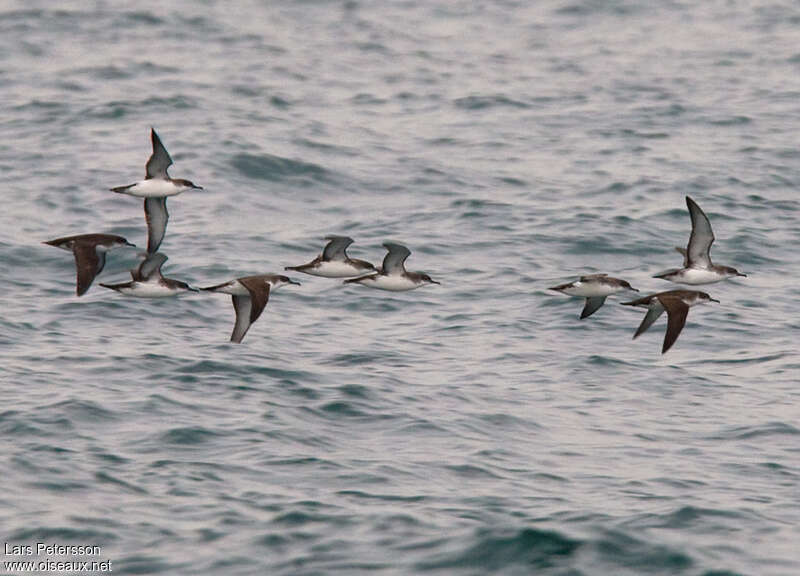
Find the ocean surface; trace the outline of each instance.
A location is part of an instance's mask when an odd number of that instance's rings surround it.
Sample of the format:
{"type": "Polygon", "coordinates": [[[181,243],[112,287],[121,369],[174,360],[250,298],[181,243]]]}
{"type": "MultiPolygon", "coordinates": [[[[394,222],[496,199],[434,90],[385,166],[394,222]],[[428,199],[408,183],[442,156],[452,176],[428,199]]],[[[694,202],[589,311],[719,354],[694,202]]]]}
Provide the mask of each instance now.
{"type": "Polygon", "coordinates": [[[81,560],[111,561],[117,574],[256,575],[594,575],[787,576],[800,574],[800,5],[790,1],[647,2],[640,0],[451,1],[55,2],[0,2],[0,312],[0,535],[5,561],[67,561],[76,554],[38,552],[37,543],[101,547],[81,560]],[[125,279],[137,260],[137,249],[116,250],[86,296],[76,298],[74,258],[42,241],[91,231],[120,234],[144,248],[146,229],[141,200],[108,191],[143,178],[154,126],[175,161],[169,172],[205,187],[170,199],[163,274],[200,287],[307,262],[320,252],[327,234],[352,235],[351,256],[380,263],[385,240],[403,243],[413,251],[406,265],[442,283],[396,294],[293,273],[302,284],[277,290],[241,345],[228,343],[235,316],[229,296],[204,293],[160,300],[136,300],[98,286],[125,279]],[[678,287],[651,276],[682,262],[674,247],[685,246],[691,227],[684,196],[692,196],[709,216],[717,239],[711,257],[748,275],[701,288],[722,302],[693,308],[674,348],[661,355],[665,317],[634,342],[643,311],[618,305],[628,295],[612,296],[592,318],[578,320],[583,302],[546,289],[587,273],[603,272],[626,279],[645,293],[678,287]]]}

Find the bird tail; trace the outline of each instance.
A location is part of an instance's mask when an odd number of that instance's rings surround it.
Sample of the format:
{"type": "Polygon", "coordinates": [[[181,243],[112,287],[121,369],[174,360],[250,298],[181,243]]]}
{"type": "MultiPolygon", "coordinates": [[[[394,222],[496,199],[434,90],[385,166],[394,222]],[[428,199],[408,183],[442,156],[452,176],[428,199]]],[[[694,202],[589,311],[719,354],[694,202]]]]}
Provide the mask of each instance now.
{"type": "Polygon", "coordinates": [[[653,278],[665,279],[667,277],[679,271],[679,269],[670,269],[659,273],[653,276],[653,278]]]}
{"type": "Polygon", "coordinates": [[[112,188],[109,190],[118,193],[125,193],[131,188],[136,185],[135,184],[130,184],[132,185],[121,186],[112,188]]]}

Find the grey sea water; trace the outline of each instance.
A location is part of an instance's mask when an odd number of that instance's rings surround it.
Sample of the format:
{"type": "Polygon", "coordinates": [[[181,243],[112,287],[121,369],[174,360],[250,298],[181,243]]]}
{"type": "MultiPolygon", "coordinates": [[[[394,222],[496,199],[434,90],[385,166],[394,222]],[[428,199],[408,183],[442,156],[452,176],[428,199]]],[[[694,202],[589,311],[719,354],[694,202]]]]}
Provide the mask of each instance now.
{"type": "Polygon", "coordinates": [[[791,575],[800,573],[800,361],[799,357],[800,9],[795,2],[669,2],[566,0],[535,2],[39,2],[0,3],[0,171],[2,175],[0,333],[0,533],[6,560],[66,560],[64,555],[8,553],[8,547],[47,544],[101,546],[89,560],[109,560],[120,574],[298,574],[791,575]],[[97,285],[124,279],[137,251],[116,251],[88,294],[76,298],[73,257],[40,242],[71,234],[109,231],[146,245],[142,201],[107,190],[143,178],[153,125],[175,161],[170,173],[206,187],[171,199],[164,273],[200,286],[307,262],[320,251],[325,234],[352,235],[351,255],[378,262],[386,239],[408,244],[408,268],[428,272],[443,285],[391,294],[297,274],[302,285],[277,291],[241,345],[228,344],[234,313],[228,296],[204,294],[159,301],[127,299],[97,285]],[[690,226],[684,198],[688,193],[707,211],[716,234],[714,261],[741,269],[748,277],[704,287],[722,303],[693,308],[677,345],[662,357],[663,320],[634,342],[631,337],[643,316],[613,298],[590,319],[578,321],[582,302],[546,290],[590,271],[621,276],[645,292],[675,287],[650,276],[681,261],[673,246],[686,244],[690,226]]]}

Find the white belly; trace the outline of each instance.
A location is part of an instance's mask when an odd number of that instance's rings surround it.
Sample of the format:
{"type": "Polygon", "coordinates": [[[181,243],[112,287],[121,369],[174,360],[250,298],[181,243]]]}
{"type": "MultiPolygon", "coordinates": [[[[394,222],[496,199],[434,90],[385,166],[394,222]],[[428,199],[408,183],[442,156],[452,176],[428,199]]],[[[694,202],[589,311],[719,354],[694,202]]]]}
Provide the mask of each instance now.
{"type": "Polygon", "coordinates": [[[142,298],[157,298],[172,297],[184,292],[181,290],[177,290],[171,289],[159,283],[151,282],[139,282],[130,287],[119,289],[119,292],[128,296],[142,298]]]}
{"type": "Polygon", "coordinates": [[[359,269],[346,262],[340,261],[323,261],[316,267],[312,269],[304,270],[305,273],[316,276],[330,278],[352,278],[369,272],[369,270],[359,269]]]}
{"type": "Polygon", "coordinates": [[[603,284],[582,282],[578,281],[571,287],[563,290],[563,293],[573,296],[582,297],[593,297],[608,296],[622,290],[620,288],[603,284]]]}
{"type": "Polygon", "coordinates": [[[685,270],[678,282],[691,285],[698,285],[718,282],[725,279],[727,277],[712,270],[697,268],[690,268],[685,270]]]}
{"type": "Polygon", "coordinates": [[[365,286],[378,289],[390,291],[406,291],[416,289],[423,284],[418,284],[411,281],[405,277],[400,275],[374,275],[366,278],[360,282],[365,286]]]}
{"type": "Polygon", "coordinates": [[[182,193],[188,187],[175,185],[172,181],[155,178],[141,181],[124,191],[124,193],[135,196],[147,198],[150,197],[162,197],[173,196],[182,193]]]}

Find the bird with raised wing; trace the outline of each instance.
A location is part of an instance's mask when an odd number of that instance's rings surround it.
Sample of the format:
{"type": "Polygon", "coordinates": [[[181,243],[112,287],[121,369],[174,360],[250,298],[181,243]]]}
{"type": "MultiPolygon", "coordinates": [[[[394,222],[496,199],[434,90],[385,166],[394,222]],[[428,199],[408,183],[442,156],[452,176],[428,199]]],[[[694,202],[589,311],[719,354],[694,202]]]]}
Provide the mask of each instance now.
{"type": "Polygon", "coordinates": [[[684,257],[684,263],[683,268],[670,269],[653,276],[657,278],[664,279],[672,282],[693,285],[699,285],[713,283],[736,276],[746,277],[746,274],[741,273],[733,267],[713,264],[710,257],[710,249],[715,239],[708,217],[694,200],[686,195],[686,203],[691,217],[692,229],[686,249],[676,248],[684,257]]]}
{"type": "Polygon", "coordinates": [[[350,258],[346,252],[347,247],[354,243],[353,239],[347,236],[330,235],[325,238],[328,242],[320,255],[310,262],[299,266],[287,266],[284,270],[290,270],[327,278],[347,278],[361,275],[370,272],[375,271],[375,267],[370,263],[363,260],[350,258]]]}
{"type": "Polygon", "coordinates": [[[152,254],[143,254],[143,258],[138,267],[130,271],[132,280],[124,283],[112,284],[100,283],[103,287],[114,290],[126,296],[142,298],[159,298],[176,296],[188,292],[198,292],[199,290],[182,281],[164,277],[161,272],[161,268],[168,258],[162,252],[152,254]]]}
{"type": "Polygon", "coordinates": [[[164,237],[169,216],[166,204],[166,197],[177,195],[189,189],[203,189],[186,179],[171,178],[166,170],[174,163],[154,129],[151,127],[151,138],[153,151],[146,164],[146,175],[144,180],[128,185],[111,188],[111,191],[144,198],[144,207],[148,231],[147,253],[156,253],[164,237]]]}
{"type": "Polygon", "coordinates": [[[415,289],[428,284],[440,284],[425,273],[417,272],[408,272],[405,268],[404,264],[411,252],[406,246],[389,242],[382,244],[388,251],[379,270],[374,273],[343,281],[347,284],[358,284],[372,288],[391,291],[406,291],[415,289]]]}

